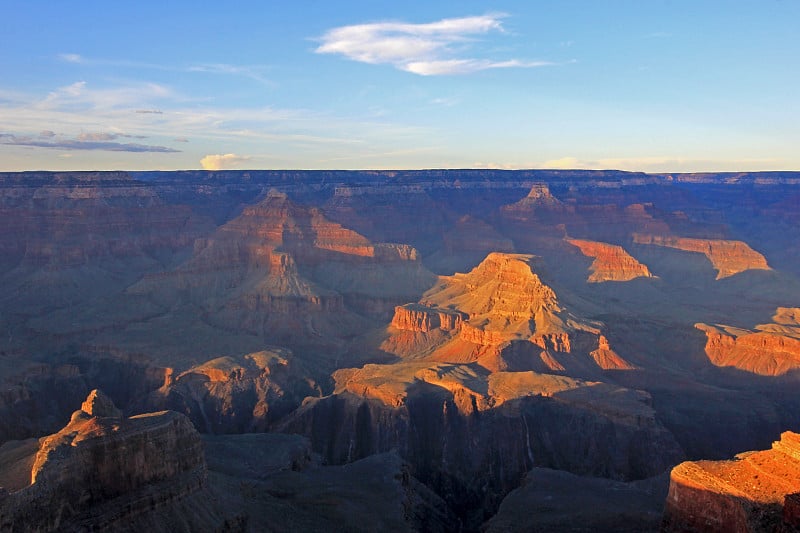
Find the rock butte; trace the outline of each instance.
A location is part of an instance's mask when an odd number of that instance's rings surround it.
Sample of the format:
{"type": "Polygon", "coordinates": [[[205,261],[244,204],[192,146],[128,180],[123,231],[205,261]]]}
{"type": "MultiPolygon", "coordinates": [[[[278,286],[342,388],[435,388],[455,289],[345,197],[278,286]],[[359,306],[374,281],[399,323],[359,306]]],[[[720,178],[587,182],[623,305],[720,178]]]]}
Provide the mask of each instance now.
{"type": "Polygon", "coordinates": [[[421,351],[430,352],[433,359],[454,362],[477,362],[490,370],[543,370],[561,372],[569,370],[582,374],[591,373],[592,369],[630,369],[635,368],[611,348],[606,337],[601,334],[602,324],[577,318],[562,307],[552,289],[541,281],[532,268],[537,259],[532,255],[491,253],[469,273],[442,277],[435,287],[425,293],[419,303],[396,306],[392,326],[399,333],[386,341],[383,346],[390,351],[396,348],[406,355],[414,352],[413,332],[428,333],[436,329],[446,334],[436,346],[428,344],[429,338],[422,339],[421,351]],[[530,351],[531,362],[510,365],[503,356],[521,348],[530,351]],[[530,343],[525,347],[511,345],[520,342],[530,343]]]}
{"type": "Polygon", "coordinates": [[[800,490],[800,435],[785,431],[778,442],[774,442],[771,450],[744,453],[730,461],[699,461],[682,463],[672,469],[663,525],[664,531],[795,531],[800,522],[797,503],[800,490]]]}
{"type": "Polygon", "coordinates": [[[565,239],[568,243],[578,247],[583,255],[595,259],[590,266],[589,282],[622,281],[627,281],[641,277],[653,277],[647,266],[639,262],[620,246],[599,242],[575,239],[565,239]]]}
{"type": "Polygon", "coordinates": [[[723,279],[748,270],[771,270],[765,257],[751,248],[747,243],[739,241],[712,239],[701,239],[640,234],[636,233],[633,237],[634,243],[639,244],[661,246],[691,252],[701,253],[706,256],[718,272],[717,279],[723,279]]]}

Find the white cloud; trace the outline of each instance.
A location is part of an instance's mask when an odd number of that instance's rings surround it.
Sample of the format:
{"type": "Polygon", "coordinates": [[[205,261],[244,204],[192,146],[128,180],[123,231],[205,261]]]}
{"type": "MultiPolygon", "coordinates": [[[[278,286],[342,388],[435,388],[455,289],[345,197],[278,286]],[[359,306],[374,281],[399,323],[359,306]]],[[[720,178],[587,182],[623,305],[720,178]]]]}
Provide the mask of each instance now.
{"type": "Polygon", "coordinates": [[[480,16],[444,19],[436,22],[420,24],[385,22],[345,26],[329,30],[320,39],[322,44],[316,49],[317,53],[339,54],[356,61],[372,64],[390,64],[401,70],[421,75],[441,75],[466,74],[493,68],[527,68],[543,66],[552,64],[544,61],[523,61],[514,59],[499,61],[466,57],[458,57],[461,51],[470,47],[474,41],[474,36],[486,34],[493,31],[503,32],[502,21],[506,14],[487,14],[480,16]]]}
{"type": "Polygon", "coordinates": [[[219,170],[236,168],[244,162],[250,160],[250,157],[237,155],[232,153],[221,155],[222,154],[207,155],[200,160],[201,165],[204,170],[219,170]]]}
{"type": "Polygon", "coordinates": [[[78,54],[70,53],[63,53],[58,56],[61,60],[66,62],[73,63],[83,63],[84,61],[83,57],[78,54]]]}
{"type": "Polygon", "coordinates": [[[550,160],[543,162],[540,166],[540,168],[547,169],[581,169],[586,168],[586,163],[574,157],[565,157],[557,159],[550,160]]]}

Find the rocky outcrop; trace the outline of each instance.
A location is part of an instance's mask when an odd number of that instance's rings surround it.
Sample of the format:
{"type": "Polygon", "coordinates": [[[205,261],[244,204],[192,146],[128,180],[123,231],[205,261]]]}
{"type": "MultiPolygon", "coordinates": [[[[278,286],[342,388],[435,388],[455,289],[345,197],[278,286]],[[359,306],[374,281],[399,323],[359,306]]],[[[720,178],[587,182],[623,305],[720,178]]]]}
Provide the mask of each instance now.
{"type": "Polygon", "coordinates": [[[205,433],[234,433],[264,431],[300,404],[306,396],[318,396],[322,393],[289,349],[273,347],[266,350],[237,357],[227,356],[214,359],[185,371],[167,382],[162,388],[150,395],[147,403],[149,408],[168,409],[185,414],[199,430],[205,433]]]}
{"type": "Polygon", "coordinates": [[[707,338],[705,349],[706,355],[714,365],[722,367],[731,367],[761,375],[778,376],[800,369],[800,308],[778,308],[771,324],[763,324],[755,327],[755,331],[719,325],[696,324],[696,328],[704,332],[707,338]]]}
{"type": "Polygon", "coordinates": [[[750,247],[747,243],[741,241],[712,239],[702,239],[656,235],[650,235],[637,233],[632,236],[635,244],[660,246],[684,251],[704,254],[712,264],[717,271],[717,279],[723,279],[748,270],[771,270],[764,256],[750,247]]]}
{"type": "Polygon", "coordinates": [[[740,454],[736,459],[728,461],[699,461],[682,463],[672,470],[663,523],[665,531],[792,531],[796,526],[796,494],[800,489],[800,435],[786,431],[770,450],[740,454]]]}
{"type": "Polygon", "coordinates": [[[587,281],[594,283],[610,281],[628,281],[641,277],[653,277],[647,266],[639,262],[620,246],[601,242],[573,239],[565,239],[568,243],[579,248],[582,254],[593,259],[590,269],[590,274],[587,281]]]}
{"type": "MultiPolygon", "coordinates": [[[[122,418],[113,403],[100,390],[91,392],[81,409],[74,413],[68,425],[57,433],[41,439],[30,474],[30,486],[0,496],[0,505],[3,530],[47,531],[52,530],[79,530],[86,521],[99,529],[119,529],[141,520],[147,522],[146,515],[179,504],[205,488],[207,476],[203,450],[199,435],[186,417],[174,412],[160,412],[122,418]]],[[[190,516],[182,516],[182,531],[197,526],[210,527],[214,522],[202,522],[213,518],[213,513],[206,512],[194,519],[190,516]]],[[[160,530],[176,527],[176,520],[165,520],[160,530]]],[[[223,526],[226,516],[217,516],[216,527],[223,526]]]]}

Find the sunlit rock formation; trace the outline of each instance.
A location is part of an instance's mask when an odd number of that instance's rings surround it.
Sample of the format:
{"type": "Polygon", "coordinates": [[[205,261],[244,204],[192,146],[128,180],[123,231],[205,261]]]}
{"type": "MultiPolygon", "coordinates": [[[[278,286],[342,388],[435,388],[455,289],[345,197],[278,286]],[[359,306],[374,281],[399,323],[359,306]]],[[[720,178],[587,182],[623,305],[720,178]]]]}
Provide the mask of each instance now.
{"type": "Polygon", "coordinates": [[[590,274],[587,281],[595,283],[610,281],[627,281],[641,277],[653,277],[647,266],[641,263],[629,254],[625,249],[620,246],[606,243],[576,239],[566,239],[568,243],[578,247],[582,254],[593,259],[590,269],[590,274]]]}
{"type": "Polygon", "coordinates": [[[660,246],[690,252],[700,253],[705,255],[717,271],[717,279],[723,279],[748,270],[771,270],[764,256],[750,247],[746,242],[715,239],[702,239],[656,235],[651,235],[636,233],[633,237],[636,244],[660,246]]]}
{"type": "Polygon", "coordinates": [[[396,308],[392,326],[396,329],[384,344],[384,349],[406,357],[414,355],[414,346],[424,347],[434,360],[465,363],[475,361],[490,370],[529,370],[566,372],[588,375],[598,370],[629,369],[634,367],[612,349],[602,331],[603,324],[576,317],[561,305],[553,289],[544,283],[535,271],[537,259],[532,255],[492,253],[470,273],[441,277],[439,283],[423,295],[419,303],[396,308]],[[429,333],[433,324],[446,335],[420,337],[417,333],[429,333]]]}
{"type": "Polygon", "coordinates": [[[770,450],[741,453],[736,459],[728,461],[696,461],[682,463],[672,470],[663,525],[664,531],[795,531],[797,524],[797,498],[796,493],[800,492],[800,435],[785,431],[770,450]]]}
{"type": "Polygon", "coordinates": [[[731,367],[761,375],[778,376],[800,368],[800,308],[778,308],[773,319],[774,323],[757,325],[755,331],[720,325],[696,324],[697,328],[705,333],[707,337],[705,351],[710,361],[718,367],[731,367]]]}
{"type": "Polygon", "coordinates": [[[187,415],[199,430],[206,433],[223,433],[265,431],[276,421],[300,404],[305,396],[319,396],[321,391],[289,350],[276,347],[238,357],[227,356],[214,359],[192,368],[167,381],[163,387],[150,395],[147,402],[149,407],[173,410],[187,415]]]}

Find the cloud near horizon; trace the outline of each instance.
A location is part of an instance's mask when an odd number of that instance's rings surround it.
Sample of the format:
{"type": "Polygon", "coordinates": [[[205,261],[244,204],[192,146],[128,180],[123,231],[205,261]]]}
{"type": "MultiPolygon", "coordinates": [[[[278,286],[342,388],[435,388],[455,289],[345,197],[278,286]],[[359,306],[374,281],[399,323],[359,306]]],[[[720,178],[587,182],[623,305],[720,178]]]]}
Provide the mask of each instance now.
{"type": "Polygon", "coordinates": [[[143,138],[143,136],[137,136],[114,134],[81,134],[75,139],[66,138],[56,139],[56,135],[49,131],[43,131],[38,137],[22,136],[11,134],[0,134],[0,145],[19,146],[67,150],[93,150],[119,152],[146,153],[177,153],[181,151],[166,146],[150,145],[135,143],[126,143],[112,142],[119,137],[128,137],[143,138]],[[46,138],[54,140],[41,140],[46,138]]]}
{"type": "Polygon", "coordinates": [[[460,57],[457,51],[469,47],[475,36],[494,32],[503,32],[502,21],[507,15],[499,14],[443,19],[436,22],[417,24],[394,22],[385,22],[344,26],[329,30],[320,38],[321,44],[314,52],[322,54],[339,54],[355,61],[371,64],[391,64],[397,69],[425,76],[467,74],[489,69],[506,68],[527,68],[553,65],[548,61],[495,60],[460,57]]]}
{"type": "Polygon", "coordinates": [[[252,159],[248,156],[242,156],[231,153],[226,154],[211,154],[207,155],[200,160],[200,164],[204,170],[223,170],[236,168],[244,162],[252,159]]]}

